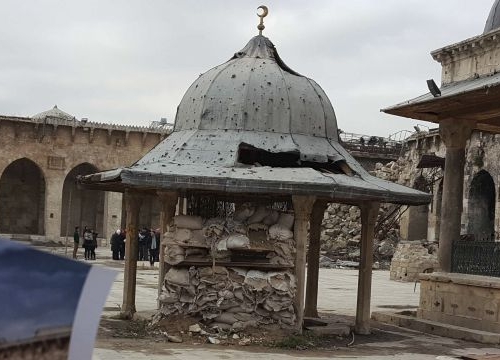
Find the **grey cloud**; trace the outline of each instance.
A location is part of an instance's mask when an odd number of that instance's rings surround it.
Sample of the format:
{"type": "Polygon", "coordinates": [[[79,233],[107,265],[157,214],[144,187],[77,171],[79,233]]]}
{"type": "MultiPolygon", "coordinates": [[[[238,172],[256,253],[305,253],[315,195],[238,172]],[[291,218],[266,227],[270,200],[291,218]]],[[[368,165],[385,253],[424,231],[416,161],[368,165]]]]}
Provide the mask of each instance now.
{"type": "MultiPolygon", "coordinates": [[[[3,0],[1,13],[6,14],[0,26],[0,114],[31,115],[49,108],[55,104],[78,117],[84,116],[96,121],[143,125],[164,116],[173,121],[176,108],[183,94],[199,74],[227,60],[256,33],[257,18],[254,13],[262,1],[160,1],[104,1],[92,0],[84,2],[3,0]]],[[[285,62],[295,70],[316,80],[328,94],[336,110],[339,126],[348,131],[386,135],[404,128],[411,128],[414,122],[407,119],[395,119],[380,113],[379,109],[427,92],[424,81],[429,78],[440,79],[440,65],[430,58],[429,51],[481,33],[493,0],[417,0],[285,1],[271,0],[266,3],[271,8],[264,33],[274,42],[285,62]]]]}

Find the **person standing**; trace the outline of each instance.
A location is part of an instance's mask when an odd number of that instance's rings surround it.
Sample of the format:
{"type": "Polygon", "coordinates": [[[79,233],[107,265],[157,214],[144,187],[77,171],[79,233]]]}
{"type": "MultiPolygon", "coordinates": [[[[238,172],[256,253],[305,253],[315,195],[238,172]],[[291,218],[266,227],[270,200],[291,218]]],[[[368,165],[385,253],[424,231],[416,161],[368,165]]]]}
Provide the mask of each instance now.
{"type": "Polygon", "coordinates": [[[89,229],[87,229],[86,226],[83,235],[83,246],[85,250],[85,260],[90,260],[91,258],[92,238],[92,231],[89,229]]]}
{"type": "Polygon", "coordinates": [[[121,231],[118,238],[119,252],[119,258],[120,260],[124,260],[125,254],[125,247],[126,235],[125,231],[121,231]]]}
{"type": "Polygon", "coordinates": [[[79,227],[77,226],[76,225],[73,237],[74,239],[73,257],[73,259],[77,259],[77,253],[79,245],[80,238],[79,231],[79,227]]]}
{"type": "Polygon", "coordinates": [[[96,260],[96,255],[95,250],[97,247],[97,239],[98,233],[94,231],[92,231],[92,242],[90,250],[90,254],[91,260],[96,260]]]}
{"type": "Polygon", "coordinates": [[[144,228],[139,232],[138,237],[138,261],[143,261],[147,260],[148,255],[147,250],[147,245],[148,241],[147,234],[147,230],[148,229],[144,228]]]}
{"type": "Polygon", "coordinates": [[[110,240],[112,255],[112,259],[115,260],[119,260],[120,250],[121,246],[120,245],[121,231],[122,230],[118,229],[113,233],[110,240]]]}
{"type": "Polygon", "coordinates": [[[150,232],[150,237],[149,235],[148,239],[149,261],[151,266],[154,266],[154,263],[157,258],[157,255],[159,247],[159,237],[157,237],[155,232],[152,229],[150,232]]]}

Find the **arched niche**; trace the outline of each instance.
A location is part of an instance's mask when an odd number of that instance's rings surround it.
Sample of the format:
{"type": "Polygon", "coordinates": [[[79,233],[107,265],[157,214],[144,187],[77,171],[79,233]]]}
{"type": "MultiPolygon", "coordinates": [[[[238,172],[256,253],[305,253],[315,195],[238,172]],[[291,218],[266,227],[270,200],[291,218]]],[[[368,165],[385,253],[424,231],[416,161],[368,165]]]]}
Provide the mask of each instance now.
{"type": "Polygon", "coordinates": [[[486,170],[481,170],[473,178],[469,189],[468,204],[468,222],[467,231],[469,234],[473,234],[476,240],[491,240],[494,233],[495,205],[496,194],[494,181],[490,174],[486,170]]]}
{"type": "Polygon", "coordinates": [[[0,232],[10,234],[27,234],[44,235],[45,190],[46,186],[44,174],[37,164],[31,160],[26,158],[22,158],[15,161],[6,167],[0,178],[0,232]]]}
{"type": "Polygon", "coordinates": [[[61,231],[61,236],[72,236],[75,226],[79,226],[81,230],[86,226],[100,234],[100,236],[106,236],[103,232],[104,206],[104,192],[95,190],[81,189],[76,186],[76,178],[80,175],[86,175],[98,172],[97,168],[91,164],[87,163],[83,163],[76,166],[69,172],[65,178],[62,192],[61,231]]]}

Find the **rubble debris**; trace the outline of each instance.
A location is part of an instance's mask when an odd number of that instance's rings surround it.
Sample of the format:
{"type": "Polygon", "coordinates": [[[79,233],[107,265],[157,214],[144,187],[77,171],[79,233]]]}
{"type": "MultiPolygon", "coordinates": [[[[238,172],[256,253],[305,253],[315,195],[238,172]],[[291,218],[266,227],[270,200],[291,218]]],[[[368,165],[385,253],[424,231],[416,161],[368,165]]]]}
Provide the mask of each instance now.
{"type": "Polygon", "coordinates": [[[167,338],[169,342],[178,343],[182,343],[183,341],[181,337],[179,336],[171,335],[167,335],[167,338]]]}
{"type": "Polygon", "coordinates": [[[199,333],[203,330],[202,329],[199,324],[196,324],[189,326],[188,331],[192,333],[199,333]]]}

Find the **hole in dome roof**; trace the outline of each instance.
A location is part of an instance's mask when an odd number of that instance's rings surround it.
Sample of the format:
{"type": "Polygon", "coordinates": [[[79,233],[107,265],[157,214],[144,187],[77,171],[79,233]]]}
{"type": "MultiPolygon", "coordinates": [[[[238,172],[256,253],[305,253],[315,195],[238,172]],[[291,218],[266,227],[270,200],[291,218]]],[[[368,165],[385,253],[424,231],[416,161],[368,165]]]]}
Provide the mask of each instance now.
{"type": "Polygon", "coordinates": [[[345,160],[323,162],[307,161],[301,160],[301,155],[299,151],[285,152],[273,152],[244,143],[239,143],[237,160],[240,164],[259,166],[266,166],[278,168],[311,168],[324,173],[337,174],[342,174],[350,176],[354,176],[354,171],[349,167],[345,160]]]}

